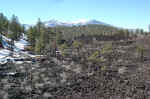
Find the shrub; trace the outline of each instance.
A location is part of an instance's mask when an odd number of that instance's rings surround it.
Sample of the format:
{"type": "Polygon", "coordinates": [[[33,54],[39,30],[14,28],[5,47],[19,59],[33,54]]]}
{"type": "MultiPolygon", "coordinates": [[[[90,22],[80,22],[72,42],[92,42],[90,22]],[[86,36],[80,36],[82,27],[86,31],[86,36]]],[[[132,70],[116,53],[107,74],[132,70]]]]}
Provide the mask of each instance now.
{"type": "Polygon", "coordinates": [[[82,46],[81,42],[77,41],[74,41],[73,43],[73,47],[77,49],[78,49],[82,46]]]}
{"type": "Polygon", "coordinates": [[[66,43],[62,44],[60,47],[62,57],[63,56],[67,55],[66,54],[65,49],[69,48],[68,47],[66,43]]]}
{"type": "Polygon", "coordinates": [[[137,45],[137,48],[136,48],[138,55],[140,58],[142,60],[144,56],[144,46],[142,45],[137,45]]]}
{"type": "Polygon", "coordinates": [[[106,61],[103,59],[105,58],[100,57],[100,52],[99,51],[95,51],[91,56],[89,56],[88,60],[95,63],[102,62],[106,61]]]}
{"type": "Polygon", "coordinates": [[[112,52],[112,43],[106,43],[102,49],[101,52],[101,54],[110,53],[112,52]]]}

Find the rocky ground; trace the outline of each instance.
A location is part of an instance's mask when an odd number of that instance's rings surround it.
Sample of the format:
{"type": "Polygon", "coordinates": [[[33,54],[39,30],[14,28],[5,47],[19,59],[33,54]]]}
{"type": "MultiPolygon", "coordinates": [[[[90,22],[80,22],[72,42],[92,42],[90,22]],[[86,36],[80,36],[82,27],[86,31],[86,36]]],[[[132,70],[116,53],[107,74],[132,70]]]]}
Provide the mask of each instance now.
{"type": "MultiPolygon", "coordinates": [[[[107,54],[102,54],[98,57],[103,57],[104,62],[92,62],[87,60],[86,57],[91,53],[90,49],[86,49],[82,50],[75,56],[72,52],[72,56],[67,56],[60,60],[55,57],[48,57],[47,60],[41,61],[34,63],[29,63],[17,64],[9,63],[0,66],[0,97],[3,99],[150,99],[150,69],[149,64],[150,60],[148,59],[141,61],[137,56],[136,49],[136,45],[135,43],[124,45],[116,43],[113,45],[113,49],[111,53],[107,54]]],[[[100,44],[98,50],[102,47],[100,44]]]]}

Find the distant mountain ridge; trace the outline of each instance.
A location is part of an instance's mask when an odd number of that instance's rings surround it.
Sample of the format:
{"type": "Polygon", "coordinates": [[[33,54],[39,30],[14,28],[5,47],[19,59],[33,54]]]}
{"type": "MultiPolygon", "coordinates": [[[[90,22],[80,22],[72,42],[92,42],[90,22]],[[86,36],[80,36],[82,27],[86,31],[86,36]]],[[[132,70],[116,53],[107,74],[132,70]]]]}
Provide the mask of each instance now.
{"type": "Polygon", "coordinates": [[[80,26],[92,24],[103,25],[107,25],[111,26],[108,24],[100,21],[94,20],[81,20],[69,22],[66,22],[55,20],[54,19],[49,21],[44,22],[45,25],[49,27],[63,26],[69,26],[67,27],[74,26],[80,26]]]}

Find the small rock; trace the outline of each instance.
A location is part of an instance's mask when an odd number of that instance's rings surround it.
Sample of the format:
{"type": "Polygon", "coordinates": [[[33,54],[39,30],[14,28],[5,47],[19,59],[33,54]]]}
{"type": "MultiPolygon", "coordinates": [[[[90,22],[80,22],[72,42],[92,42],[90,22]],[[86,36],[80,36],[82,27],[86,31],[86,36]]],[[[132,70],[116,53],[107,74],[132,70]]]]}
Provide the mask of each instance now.
{"type": "Polygon", "coordinates": [[[52,96],[50,93],[46,92],[43,94],[43,97],[48,98],[52,96]]]}
{"type": "Polygon", "coordinates": [[[118,69],[118,73],[121,74],[125,73],[127,68],[126,67],[122,67],[118,69]]]}

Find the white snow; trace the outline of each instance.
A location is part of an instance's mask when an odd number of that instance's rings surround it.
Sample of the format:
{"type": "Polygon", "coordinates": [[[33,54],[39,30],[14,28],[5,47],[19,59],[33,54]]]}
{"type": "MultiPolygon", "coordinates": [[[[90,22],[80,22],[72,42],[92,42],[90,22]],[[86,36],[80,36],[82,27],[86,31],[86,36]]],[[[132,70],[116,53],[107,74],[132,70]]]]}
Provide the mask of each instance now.
{"type": "MultiPolygon", "coordinates": [[[[18,41],[14,41],[14,46],[13,47],[14,49],[13,56],[10,56],[11,52],[11,51],[7,49],[11,47],[9,46],[11,46],[8,42],[12,41],[10,39],[2,35],[2,43],[4,47],[4,49],[0,49],[0,64],[4,64],[7,63],[8,59],[9,60],[13,62],[14,62],[14,59],[17,58],[21,58],[25,57],[24,51],[23,51],[26,46],[30,44],[25,40],[24,41],[25,35],[22,37],[23,38],[18,41]]],[[[27,54],[26,55],[27,57],[27,54]]]]}
{"type": "MultiPolygon", "coordinates": [[[[30,57],[31,58],[35,58],[43,56],[41,55],[33,55],[28,53],[28,51],[24,51],[25,47],[27,47],[29,44],[27,40],[27,39],[26,35],[23,35],[19,41],[14,41],[14,43],[13,50],[14,50],[12,55],[14,56],[10,56],[10,54],[13,52],[8,49],[12,46],[8,43],[8,42],[12,41],[8,38],[2,35],[2,43],[4,47],[4,49],[0,49],[0,64],[5,64],[9,61],[13,62],[17,64],[20,64],[25,63],[21,60],[19,59],[23,59],[23,60],[30,57]]],[[[30,63],[30,61],[26,61],[29,63],[30,63]]]]}
{"type": "Polygon", "coordinates": [[[72,24],[77,24],[81,23],[84,24],[88,22],[90,20],[84,19],[78,19],[80,20],[72,21],[72,24]]]}
{"type": "Polygon", "coordinates": [[[7,73],[7,75],[15,75],[17,73],[15,72],[11,72],[7,73]]]}
{"type": "Polygon", "coordinates": [[[68,27],[73,26],[79,26],[91,24],[95,24],[106,25],[110,25],[103,22],[99,21],[92,19],[94,20],[86,19],[81,19],[74,21],[65,21],[52,19],[52,20],[44,22],[45,26],[51,27],[60,26],[70,26],[68,27]]]}
{"type": "Polygon", "coordinates": [[[24,50],[27,45],[29,45],[29,44],[26,40],[20,39],[19,41],[15,41],[15,44],[14,44],[16,48],[20,50],[24,50]]]}
{"type": "Polygon", "coordinates": [[[0,52],[0,59],[4,58],[10,55],[11,51],[10,51],[6,49],[1,49],[0,52]]]}
{"type": "MultiPolygon", "coordinates": [[[[7,38],[7,37],[2,35],[3,40],[7,41],[11,41],[11,39],[7,38]]],[[[0,34],[0,36],[1,36],[1,35],[0,34]]]]}
{"type": "Polygon", "coordinates": [[[25,62],[21,61],[17,61],[17,62],[14,63],[16,64],[23,64],[25,62]]]}

